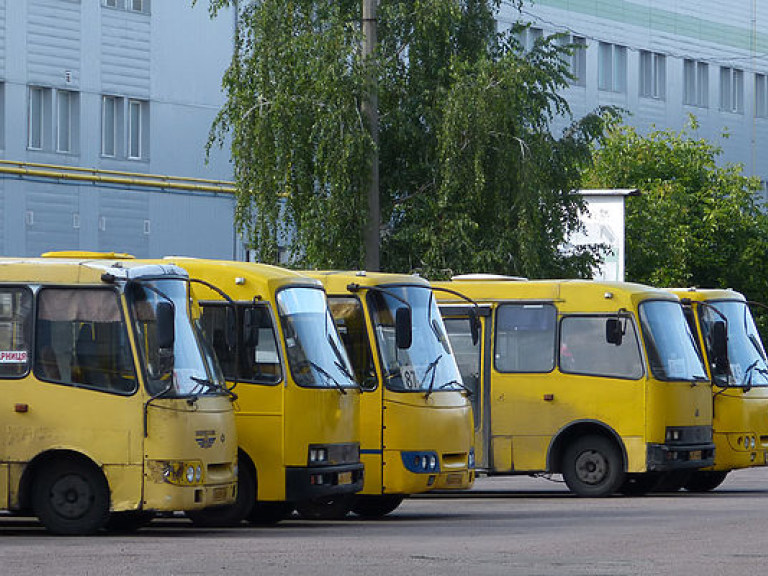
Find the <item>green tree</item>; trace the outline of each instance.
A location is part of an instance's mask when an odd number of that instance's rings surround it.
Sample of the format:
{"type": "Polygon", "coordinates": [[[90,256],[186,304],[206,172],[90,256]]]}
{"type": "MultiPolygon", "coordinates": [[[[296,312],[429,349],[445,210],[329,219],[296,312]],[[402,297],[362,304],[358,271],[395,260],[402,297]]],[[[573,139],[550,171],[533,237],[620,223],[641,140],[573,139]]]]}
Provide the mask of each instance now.
{"type": "MultiPolygon", "coordinates": [[[[377,80],[380,117],[379,149],[382,226],[382,268],[399,271],[420,268],[432,276],[447,268],[455,272],[482,271],[533,276],[586,274],[596,259],[594,249],[564,256],[557,248],[577,226],[581,200],[568,192],[579,186],[581,166],[589,159],[591,142],[601,134],[603,118],[595,113],[575,123],[559,137],[551,132],[553,118],[571,113],[561,94],[570,78],[566,62],[571,49],[555,37],[540,40],[526,52],[515,37],[522,27],[498,35],[494,18],[501,0],[380,0],[378,14],[380,46],[374,61],[363,61],[360,50],[360,0],[240,0],[235,55],[222,83],[228,99],[211,133],[220,144],[229,134],[238,191],[237,221],[264,262],[275,262],[278,243],[289,243],[298,266],[361,268],[370,154],[373,144],[359,110],[371,73],[377,80]]],[[[232,1],[210,0],[213,12],[232,1]]]]}
{"type": "Polygon", "coordinates": [[[693,136],[697,126],[695,118],[691,117],[687,126],[679,132],[659,130],[643,135],[633,128],[613,123],[600,147],[595,151],[594,164],[586,173],[586,186],[612,188],[639,188],[640,196],[626,198],[626,274],[628,279],[657,286],[731,287],[744,293],[751,299],[768,301],[768,267],[765,256],[768,252],[768,218],[756,203],[755,194],[762,188],[759,179],[745,176],[741,164],[718,164],[722,148],[710,142],[693,136]]]}

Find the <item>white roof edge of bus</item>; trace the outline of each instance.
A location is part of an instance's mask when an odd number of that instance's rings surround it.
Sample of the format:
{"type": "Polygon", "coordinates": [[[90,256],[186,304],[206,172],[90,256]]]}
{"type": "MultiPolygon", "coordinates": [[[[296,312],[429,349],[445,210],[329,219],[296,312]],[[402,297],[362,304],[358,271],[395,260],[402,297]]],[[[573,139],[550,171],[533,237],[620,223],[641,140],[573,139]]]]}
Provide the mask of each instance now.
{"type": "Polygon", "coordinates": [[[496,280],[519,281],[528,281],[528,278],[515,276],[501,275],[495,274],[475,273],[473,274],[465,274],[452,276],[451,280],[455,281],[478,280],[496,280]]]}
{"type": "Polygon", "coordinates": [[[573,193],[583,196],[635,196],[640,195],[640,190],[636,188],[628,188],[626,189],[581,189],[573,190],[573,193]]]}
{"type": "Polygon", "coordinates": [[[173,276],[188,277],[187,272],[178,266],[171,264],[148,264],[138,263],[134,264],[129,261],[122,261],[123,266],[115,266],[113,260],[89,260],[81,263],[81,265],[91,268],[108,272],[118,278],[125,279],[138,278],[144,276],[173,276]]]}

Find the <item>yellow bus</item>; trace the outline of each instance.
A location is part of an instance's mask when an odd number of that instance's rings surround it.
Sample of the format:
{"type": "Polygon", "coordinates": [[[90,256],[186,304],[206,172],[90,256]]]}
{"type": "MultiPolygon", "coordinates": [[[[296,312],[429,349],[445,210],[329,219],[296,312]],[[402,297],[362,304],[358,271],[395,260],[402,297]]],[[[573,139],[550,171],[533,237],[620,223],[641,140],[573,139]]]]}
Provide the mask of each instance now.
{"type": "Polygon", "coordinates": [[[217,293],[202,285],[192,286],[200,306],[199,326],[215,352],[229,385],[236,385],[235,411],[239,443],[239,488],[236,502],[233,506],[202,511],[190,515],[196,524],[212,526],[236,525],[244,520],[259,524],[274,523],[285,517],[296,507],[304,517],[333,517],[346,515],[351,504],[351,496],[363,486],[363,466],[360,459],[359,387],[352,377],[352,370],[330,314],[324,290],[318,281],[275,266],[242,262],[169,257],[164,259],[185,269],[193,276],[222,287],[234,301],[234,309],[217,293]]]}
{"type": "Polygon", "coordinates": [[[730,470],[768,465],[768,363],[765,350],[748,305],[743,295],[731,290],[701,289],[672,289],[680,298],[686,310],[686,315],[706,360],[712,383],[714,441],[716,448],[714,466],[708,469],[695,471],[681,483],[687,490],[697,492],[713,490],[724,481],[730,470]],[[727,333],[727,349],[717,349],[717,337],[718,323],[727,333]]]}
{"type": "Polygon", "coordinates": [[[640,493],[652,488],[660,473],[704,467],[713,464],[712,405],[706,370],[698,353],[678,298],[670,293],[637,284],[566,280],[527,281],[475,275],[455,278],[453,282],[435,282],[434,286],[454,288],[479,303],[482,338],[474,345],[470,336],[467,308],[451,296],[438,293],[445,322],[466,384],[473,392],[476,427],[475,447],[478,469],[489,474],[561,474],[570,490],[577,495],[599,497],[617,492],[640,493]]]}
{"type": "Polygon", "coordinates": [[[364,392],[361,401],[361,452],[366,472],[363,490],[355,499],[352,512],[364,517],[380,517],[396,509],[406,496],[436,489],[463,489],[471,487],[474,480],[474,462],[471,406],[459,374],[432,291],[426,281],[415,276],[358,272],[306,272],[322,281],[327,291],[332,312],[352,363],[355,375],[364,392]]]}
{"type": "Polygon", "coordinates": [[[104,527],[120,530],[136,529],[151,518],[153,512],[192,510],[232,503],[236,493],[236,434],[231,397],[209,351],[197,336],[188,316],[188,278],[184,271],[171,265],[153,266],[108,254],[79,253],[70,258],[0,259],[0,374],[4,409],[0,415],[0,508],[21,514],[34,513],[51,532],[74,535],[91,534],[104,527]]]}

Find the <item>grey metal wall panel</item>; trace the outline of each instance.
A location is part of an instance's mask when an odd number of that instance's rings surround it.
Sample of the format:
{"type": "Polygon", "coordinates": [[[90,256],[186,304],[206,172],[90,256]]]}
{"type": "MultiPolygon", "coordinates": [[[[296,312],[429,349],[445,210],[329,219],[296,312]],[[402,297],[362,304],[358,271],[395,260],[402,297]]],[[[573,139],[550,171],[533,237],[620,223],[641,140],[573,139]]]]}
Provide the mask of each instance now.
{"type": "Polygon", "coordinates": [[[145,98],[149,98],[150,88],[150,69],[151,27],[149,14],[137,13],[103,7],[101,22],[101,75],[102,89],[104,93],[145,98]]]}
{"type": "Polygon", "coordinates": [[[5,218],[6,214],[5,191],[5,184],[3,179],[0,179],[0,254],[6,255],[5,232],[5,218]]]}
{"type": "Polygon", "coordinates": [[[7,50],[6,43],[6,0],[0,0],[0,78],[5,79],[6,75],[6,71],[5,67],[7,50]]]}
{"type": "Polygon", "coordinates": [[[105,251],[125,252],[141,258],[150,257],[149,248],[149,236],[151,229],[145,230],[145,221],[149,221],[149,193],[145,191],[125,190],[106,188],[100,188],[99,203],[99,219],[98,250],[105,251]]]}
{"type": "Polygon", "coordinates": [[[58,185],[53,183],[29,182],[27,186],[26,205],[26,212],[23,216],[25,222],[26,236],[26,244],[25,255],[34,256],[47,251],[74,249],[79,247],[79,231],[73,227],[73,215],[79,211],[79,195],[77,186],[58,185]]]}
{"type": "Polygon", "coordinates": [[[80,37],[81,7],[80,2],[68,0],[28,0],[27,56],[28,60],[28,78],[30,83],[52,84],[56,86],[79,86],[80,78],[80,37]],[[68,70],[70,74],[68,79],[65,74],[68,70]]]}

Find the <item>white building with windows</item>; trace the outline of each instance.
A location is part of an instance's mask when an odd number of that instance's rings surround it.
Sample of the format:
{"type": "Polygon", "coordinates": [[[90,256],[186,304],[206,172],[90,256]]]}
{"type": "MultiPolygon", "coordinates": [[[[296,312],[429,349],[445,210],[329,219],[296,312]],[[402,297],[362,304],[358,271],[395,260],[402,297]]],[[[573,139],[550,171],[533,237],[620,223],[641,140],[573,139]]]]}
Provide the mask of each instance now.
{"type": "Polygon", "coordinates": [[[241,259],[244,251],[233,229],[234,201],[231,186],[232,172],[228,150],[213,149],[207,164],[205,147],[213,120],[224,101],[220,79],[231,58],[234,18],[227,10],[211,21],[206,0],[192,6],[191,0],[0,0],[0,255],[33,256],[49,250],[95,250],[128,252],[140,257],[158,257],[169,254],[241,259]]]}
{"type": "MultiPolygon", "coordinates": [[[[759,176],[765,184],[768,179],[768,50],[768,0],[699,0],[692,2],[670,0],[523,0],[522,20],[531,24],[525,41],[530,42],[539,36],[563,32],[571,42],[585,46],[573,55],[571,65],[576,80],[564,93],[575,117],[580,117],[601,105],[618,106],[630,112],[625,121],[646,132],[652,128],[680,130],[693,114],[700,124],[697,135],[717,143],[723,148],[722,161],[743,163],[746,175],[759,176]],[[727,139],[721,138],[724,131],[730,135],[727,139]]],[[[499,17],[500,29],[510,25],[521,16],[510,2],[505,2],[499,17]]]]}

